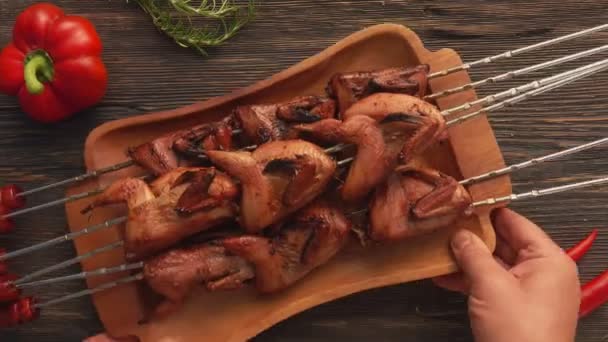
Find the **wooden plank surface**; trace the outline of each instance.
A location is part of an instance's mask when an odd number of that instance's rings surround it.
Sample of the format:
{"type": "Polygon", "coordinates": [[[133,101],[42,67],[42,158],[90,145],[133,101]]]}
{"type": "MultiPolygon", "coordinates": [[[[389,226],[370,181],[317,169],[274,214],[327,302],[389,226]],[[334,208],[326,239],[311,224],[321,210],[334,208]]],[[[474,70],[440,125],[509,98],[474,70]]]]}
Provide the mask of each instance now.
{"type": "MultiPolygon", "coordinates": [[[[227,45],[211,50],[208,58],[179,47],[156,31],[145,14],[134,4],[119,0],[53,1],[70,13],[85,15],[94,22],[105,44],[104,58],[110,73],[109,93],[100,105],[67,122],[52,126],[37,125],[24,117],[14,99],[0,95],[0,183],[18,183],[26,188],[59,180],[83,172],[82,147],[88,132],[102,122],[146,112],[173,108],[225,93],[271,75],[315,53],[353,32],[369,25],[387,22],[404,24],[417,32],[429,48],[453,47],[468,61],[604,23],[608,0],[479,1],[449,0],[434,1],[362,0],[340,1],[296,0],[264,0],[256,21],[227,45]]],[[[311,310],[282,323],[258,337],[255,341],[410,341],[471,341],[462,297],[435,288],[428,282],[418,282],[358,294],[311,310]],[[423,317],[415,312],[417,307],[426,312],[461,311],[457,316],[441,318],[423,317]]],[[[506,160],[512,163],[603,137],[608,133],[608,103],[602,98],[608,86],[608,71],[594,77],[494,114],[491,120],[506,160]]],[[[518,203],[512,206],[542,226],[564,247],[571,245],[595,227],[603,228],[594,248],[580,264],[581,277],[586,281],[608,267],[608,199],[603,188],[586,190],[518,203]]],[[[0,332],[0,341],[76,341],[102,330],[88,297],[46,309],[40,320],[30,325],[0,332]]],[[[514,174],[514,188],[520,190],[548,186],[605,175],[608,165],[605,148],[583,153],[564,162],[556,162],[514,174]]],[[[64,208],[56,208],[19,218],[17,232],[0,238],[0,246],[12,250],[51,238],[65,231],[64,208]]],[[[590,38],[557,46],[546,51],[524,55],[512,61],[471,70],[476,79],[607,43],[608,33],[598,33],[590,38]]],[[[52,249],[14,260],[10,264],[17,273],[23,274],[74,256],[73,247],[68,243],[52,249]]],[[[580,323],[578,341],[600,341],[608,332],[608,310],[607,306],[580,323]]],[[[0,45],[9,42],[14,17],[34,0],[0,1],[0,45]]],[[[44,300],[82,289],[85,283],[74,282],[42,288],[35,293],[44,300]]],[[[534,79],[538,74],[482,88],[480,94],[487,94],[534,79]]],[[[30,204],[41,203],[62,196],[62,189],[32,196],[30,204]]],[[[549,72],[574,68],[599,57],[552,68],[549,72]]],[[[80,270],[75,266],[57,274],[70,274],[80,270]]]]}

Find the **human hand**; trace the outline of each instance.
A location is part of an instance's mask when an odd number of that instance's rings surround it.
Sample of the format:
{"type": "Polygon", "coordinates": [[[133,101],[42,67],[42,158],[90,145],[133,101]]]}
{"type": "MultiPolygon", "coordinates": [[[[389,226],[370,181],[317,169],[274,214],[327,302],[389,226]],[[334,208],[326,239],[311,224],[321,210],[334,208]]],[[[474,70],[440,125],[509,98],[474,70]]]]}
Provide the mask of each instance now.
{"type": "Polygon", "coordinates": [[[434,278],[434,282],[441,287],[469,295],[468,307],[472,330],[476,342],[508,342],[515,341],[544,342],[548,341],[559,342],[574,341],[580,301],[580,287],[576,265],[538,226],[513,211],[506,209],[497,209],[494,216],[494,225],[497,235],[497,244],[494,257],[481,239],[469,231],[459,231],[452,237],[451,246],[455,258],[462,272],[434,278]]]}

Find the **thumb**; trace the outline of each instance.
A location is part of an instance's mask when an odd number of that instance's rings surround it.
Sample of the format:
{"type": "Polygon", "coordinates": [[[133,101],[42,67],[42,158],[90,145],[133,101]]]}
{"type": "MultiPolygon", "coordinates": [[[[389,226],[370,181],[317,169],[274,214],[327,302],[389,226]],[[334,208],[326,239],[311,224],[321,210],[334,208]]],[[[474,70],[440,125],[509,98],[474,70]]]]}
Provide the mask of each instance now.
{"type": "Polygon", "coordinates": [[[503,281],[508,275],[507,271],[495,260],[492,254],[485,244],[478,236],[467,230],[460,230],[451,238],[451,248],[456,261],[464,274],[469,281],[472,287],[478,286],[488,282],[503,281]]]}

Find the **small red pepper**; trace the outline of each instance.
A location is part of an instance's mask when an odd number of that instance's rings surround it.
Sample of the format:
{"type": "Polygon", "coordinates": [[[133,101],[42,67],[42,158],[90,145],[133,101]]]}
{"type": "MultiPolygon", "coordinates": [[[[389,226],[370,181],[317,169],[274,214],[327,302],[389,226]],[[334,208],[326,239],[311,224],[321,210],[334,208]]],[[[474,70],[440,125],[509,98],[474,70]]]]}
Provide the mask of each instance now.
{"type": "Polygon", "coordinates": [[[32,321],[39,316],[39,310],[34,306],[36,301],[31,297],[24,298],[21,298],[12,303],[0,306],[0,328],[4,328],[13,327],[28,322],[32,321]]]}
{"type": "Polygon", "coordinates": [[[99,102],[105,93],[107,85],[107,72],[100,57],[102,46],[100,39],[92,23],[80,16],[66,16],[60,8],[48,3],[38,3],[27,8],[17,17],[13,30],[13,41],[0,52],[0,91],[9,95],[18,96],[22,110],[35,119],[44,122],[57,122],[99,102]]]}
{"type": "Polygon", "coordinates": [[[2,215],[3,216],[10,213],[10,210],[6,207],[4,205],[0,204],[0,234],[4,234],[9,233],[14,229],[15,225],[14,220],[11,218],[2,218],[2,215]]]}
{"type": "Polygon", "coordinates": [[[579,312],[579,318],[585,317],[600,306],[608,301],[608,269],[600,275],[581,287],[582,297],[579,312]]]}
{"type": "Polygon", "coordinates": [[[18,299],[20,295],[21,291],[15,286],[13,282],[19,278],[13,274],[5,274],[0,276],[0,303],[11,302],[18,299]]]}
{"type": "Polygon", "coordinates": [[[17,195],[23,191],[19,186],[13,185],[5,185],[0,190],[0,204],[5,206],[12,210],[22,208],[25,204],[25,197],[17,195]]]}
{"type": "Polygon", "coordinates": [[[565,252],[575,261],[580,260],[588,251],[597,237],[598,231],[597,229],[594,229],[587,237],[571,248],[565,252]]]}

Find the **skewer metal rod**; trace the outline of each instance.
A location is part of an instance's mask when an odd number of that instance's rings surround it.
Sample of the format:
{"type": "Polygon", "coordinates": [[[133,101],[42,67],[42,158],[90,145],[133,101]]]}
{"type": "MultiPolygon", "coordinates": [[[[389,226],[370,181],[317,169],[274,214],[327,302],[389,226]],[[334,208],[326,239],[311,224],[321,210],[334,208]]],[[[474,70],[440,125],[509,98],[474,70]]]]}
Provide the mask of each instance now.
{"type": "Polygon", "coordinates": [[[491,198],[472,203],[472,206],[475,207],[487,205],[493,205],[498,203],[514,201],[537,197],[579,189],[606,184],[608,183],[608,177],[580,182],[542,189],[538,189],[523,193],[507,195],[507,196],[491,198]]]}
{"type": "Polygon", "coordinates": [[[18,216],[35,211],[75,201],[85,198],[97,195],[103,192],[104,189],[98,189],[69,196],[42,204],[34,206],[13,212],[5,215],[0,218],[5,219],[14,217],[18,216]]]}
{"type": "Polygon", "coordinates": [[[470,89],[477,88],[482,85],[492,83],[497,83],[501,81],[508,80],[518,76],[527,74],[539,70],[562,64],[571,61],[593,55],[604,51],[608,51],[608,44],[599,47],[580,52],[545,62],[537,64],[513,71],[511,71],[498,75],[460,86],[425,96],[424,100],[430,100],[445,96],[470,89]]]}
{"type": "Polygon", "coordinates": [[[590,69],[584,71],[559,80],[550,84],[537,88],[506,100],[481,109],[477,111],[447,121],[447,125],[450,126],[461,123],[483,113],[510,106],[523,101],[531,97],[542,94],[591,75],[604,70],[608,67],[608,63],[603,63],[601,66],[590,69]]]}
{"type": "Polygon", "coordinates": [[[24,283],[17,284],[16,286],[20,289],[29,287],[33,287],[50,284],[79,279],[84,279],[97,276],[107,275],[115,273],[143,268],[144,264],[143,262],[136,262],[138,263],[124,264],[119,266],[113,267],[105,267],[90,271],[85,271],[75,274],[64,276],[47,279],[24,283]]]}
{"type": "Polygon", "coordinates": [[[571,76],[580,74],[586,71],[608,65],[608,59],[605,59],[571,70],[538,80],[491,95],[473,101],[467,102],[461,105],[442,111],[442,115],[446,116],[456,112],[469,109],[476,105],[486,105],[495,103],[500,100],[515,96],[531,90],[533,90],[571,76]]]}
{"type": "MultiPolygon", "coordinates": [[[[26,196],[35,193],[65,185],[82,181],[88,179],[92,178],[108,173],[116,171],[135,165],[135,161],[131,159],[129,160],[106,167],[91,171],[81,175],[73,177],[57,182],[49,184],[32,189],[21,192],[16,196],[26,196]]],[[[239,129],[232,130],[232,135],[237,135],[243,132],[239,129]]]]}
{"type": "Polygon", "coordinates": [[[490,57],[486,57],[478,60],[429,74],[428,79],[445,76],[455,72],[469,69],[475,66],[492,63],[499,60],[506,59],[528,52],[536,50],[570,40],[588,35],[600,31],[608,29],[608,24],[604,24],[587,29],[541,42],[513,50],[504,52],[490,57]]]}
{"type": "Polygon", "coordinates": [[[348,158],[347,158],[343,160],[341,160],[337,162],[337,166],[342,166],[347,164],[351,162],[355,159],[354,157],[350,157],[348,158]]]}
{"type": "Polygon", "coordinates": [[[68,260],[62,262],[39,270],[22,277],[14,281],[14,284],[17,285],[21,284],[36,278],[40,276],[51,272],[57,270],[64,268],[101,253],[120,247],[124,245],[124,241],[121,240],[90,251],[68,260]]]}
{"type": "Polygon", "coordinates": [[[131,282],[142,280],[144,277],[142,273],[138,273],[138,274],[131,276],[126,277],[112,282],[105,283],[101,285],[94,288],[90,289],[83,290],[75,293],[63,296],[46,302],[34,304],[34,308],[38,309],[63,302],[80,297],[90,295],[124,284],[131,282]]]}
{"type": "Polygon", "coordinates": [[[79,231],[63,235],[28,247],[4,254],[5,255],[0,255],[0,261],[4,261],[15,257],[33,252],[42,249],[58,244],[65,241],[69,241],[81,236],[103,229],[125,222],[127,219],[126,215],[121,217],[115,218],[96,225],[90,226],[79,231]]]}
{"type": "Polygon", "coordinates": [[[91,171],[81,175],[63,180],[55,183],[53,183],[36,188],[21,192],[16,196],[24,196],[61,186],[73,183],[82,181],[87,179],[96,177],[103,174],[112,172],[129,167],[136,163],[132,160],[127,160],[127,161],[103,168],[91,171]]]}
{"type": "Polygon", "coordinates": [[[459,182],[462,185],[467,185],[479,182],[496,177],[514,172],[515,171],[523,169],[540,164],[541,163],[558,159],[564,157],[608,143],[608,137],[597,140],[554,153],[532,159],[496,170],[466,179],[459,182]]]}

